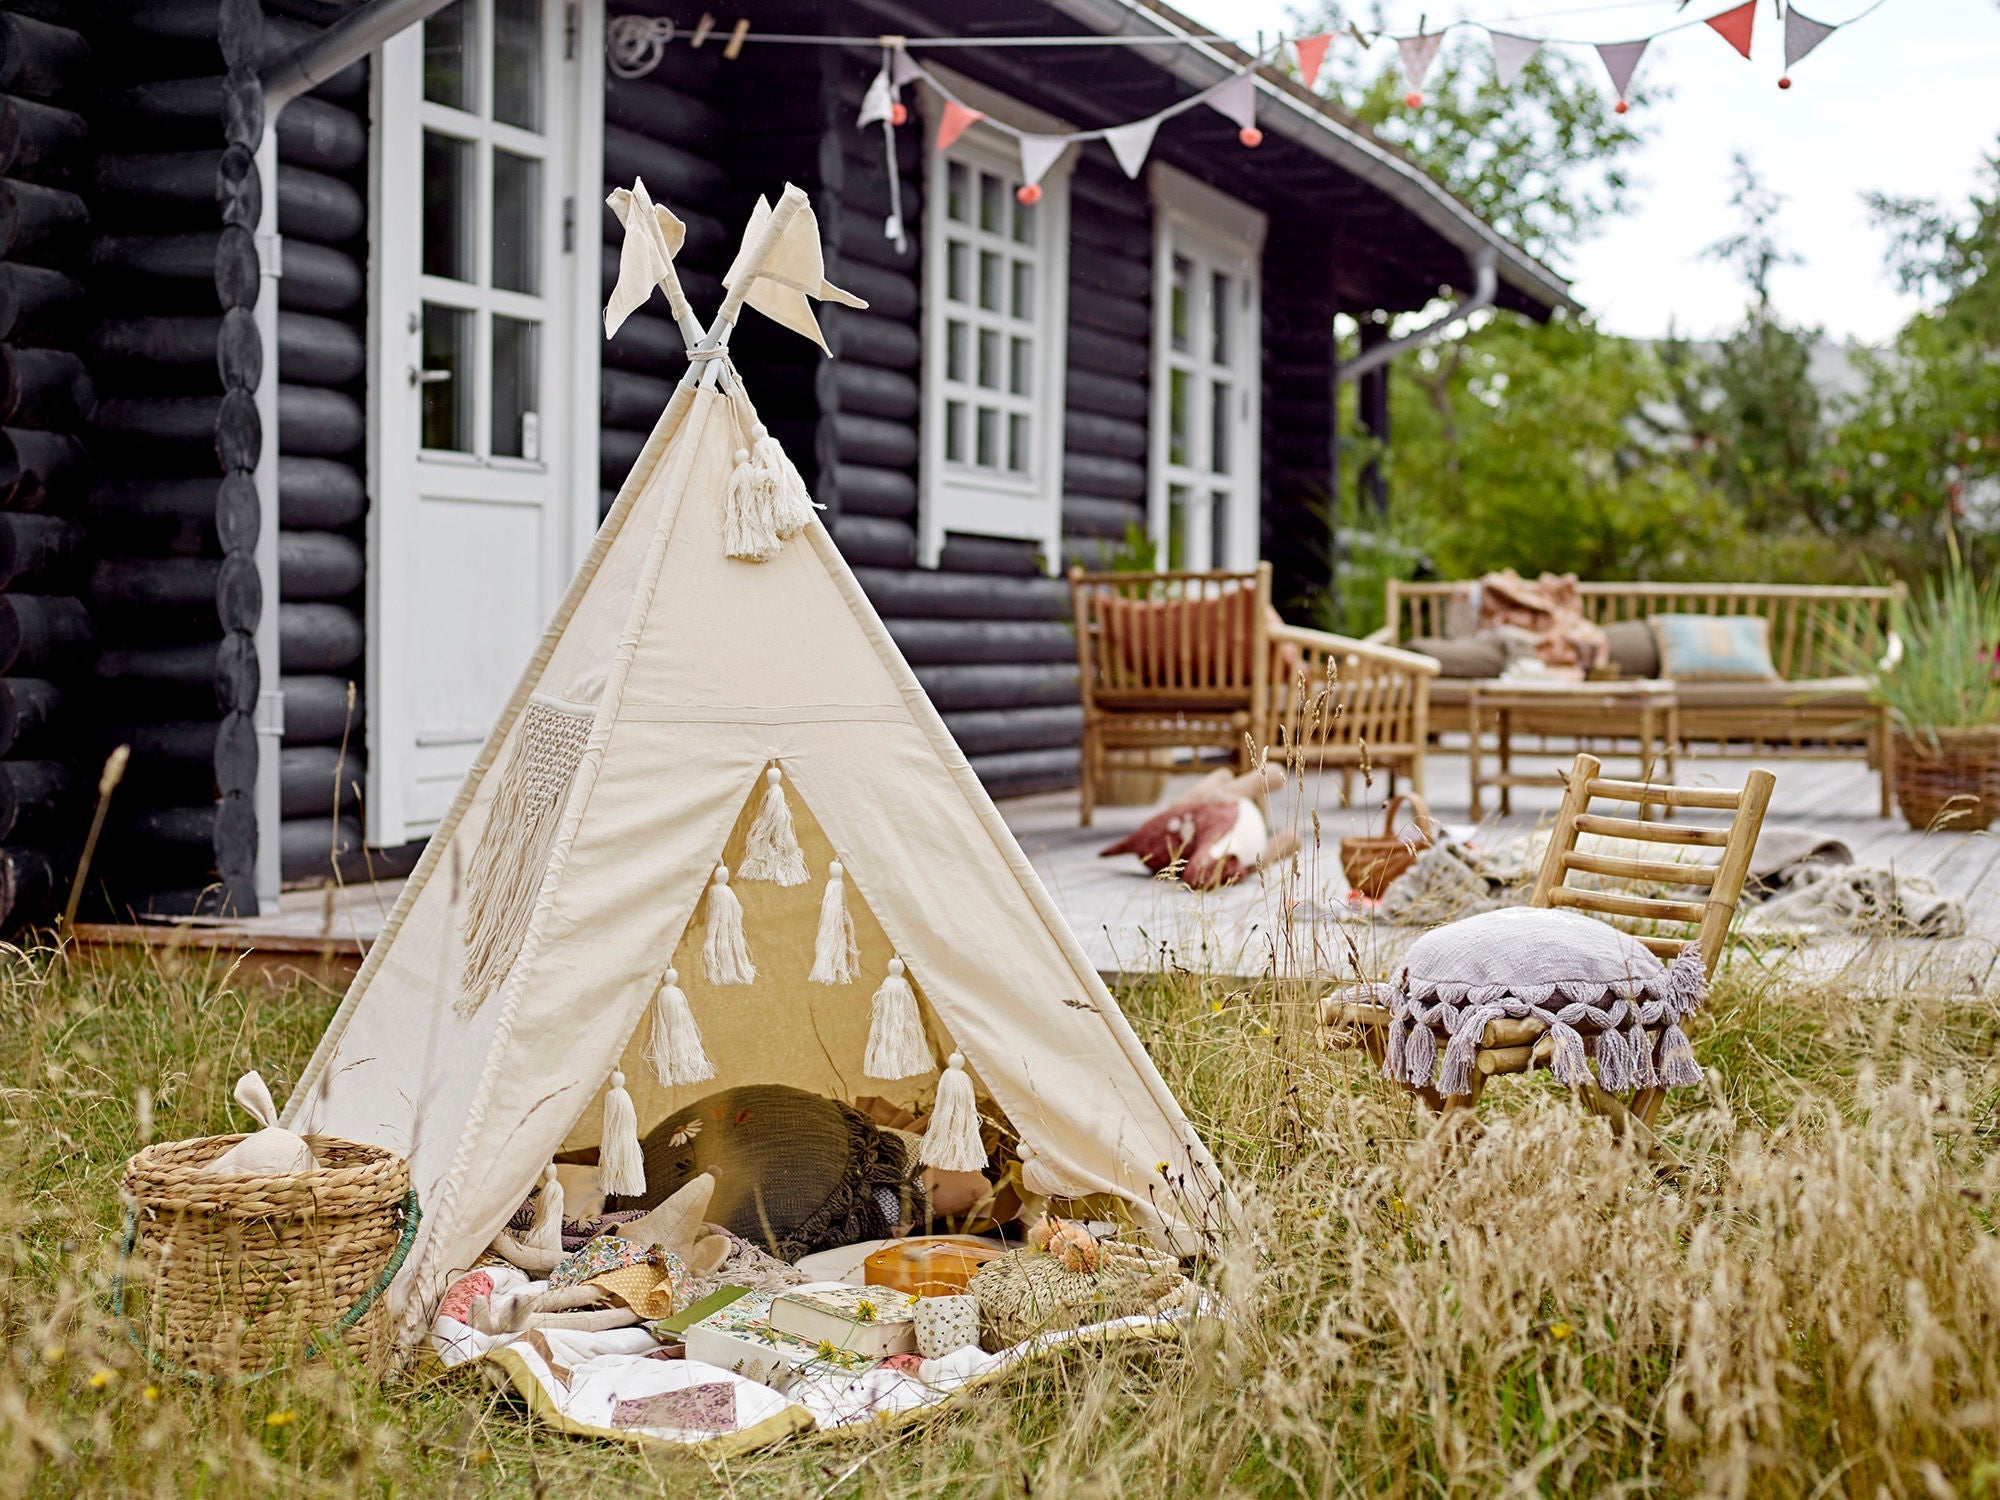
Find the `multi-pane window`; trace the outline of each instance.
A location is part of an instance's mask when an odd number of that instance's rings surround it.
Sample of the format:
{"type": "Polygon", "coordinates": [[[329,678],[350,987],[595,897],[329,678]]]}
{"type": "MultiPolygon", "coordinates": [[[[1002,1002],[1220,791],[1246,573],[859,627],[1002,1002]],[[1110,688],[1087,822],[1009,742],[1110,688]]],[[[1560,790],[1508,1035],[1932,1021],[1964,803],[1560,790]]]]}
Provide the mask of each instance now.
{"type": "Polygon", "coordinates": [[[541,460],[542,334],[548,315],[543,242],[548,216],[544,180],[550,149],[544,103],[544,0],[456,0],[423,23],[421,278],[421,446],[427,450],[531,461],[541,460]]]}
{"type": "Polygon", "coordinates": [[[1263,215],[1169,169],[1154,172],[1156,211],[1156,284],[1151,531],[1160,557],[1168,567],[1197,569],[1246,567],[1256,560],[1259,483],[1257,434],[1260,364],[1258,264],[1263,226],[1263,215]]]}
{"type": "Polygon", "coordinates": [[[928,367],[924,491],[920,544],[925,564],[933,566],[948,531],[1042,541],[1052,562],[1059,552],[1062,319],[1065,314],[1067,211],[1066,178],[1045,178],[1039,195],[1021,192],[1022,179],[1010,153],[963,140],[933,160],[927,214],[925,286],[928,367]]]}

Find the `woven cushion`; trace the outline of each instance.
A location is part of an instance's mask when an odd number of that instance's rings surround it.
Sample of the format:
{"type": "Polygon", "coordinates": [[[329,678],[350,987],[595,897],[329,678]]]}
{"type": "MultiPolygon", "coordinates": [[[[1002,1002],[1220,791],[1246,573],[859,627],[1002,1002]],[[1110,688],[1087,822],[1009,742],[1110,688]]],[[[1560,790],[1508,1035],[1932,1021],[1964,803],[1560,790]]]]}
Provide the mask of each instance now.
{"type": "Polygon", "coordinates": [[[1655,678],[1661,675],[1661,658],[1659,646],[1650,624],[1642,619],[1608,623],[1603,626],[1611,663],[1620,678],[1655,678]]]}
{"type": "Polygon", "coordinates": [[[1594,1001],[1603,997],[1667,999],[1668,966],[1635,938],[1597,919],[1563,909],[1516,907],[1481,914],[1428,931],[1409,948],[1399,987],[1418,998],[1483,1001],[1512,995],[1542,1003],[1554,998],[1594,1001]]]}
{"type": "Polygon", "coordinates": [[[1497,637],[1481,635],[1454,639],[1421,637],[1402,643],[1402,648],[1429,656],[1438,661],[1440,678],[1469,679],[1496,679],[1507,666],[1507,653],[1503,643],[1497,637]]]}
{"type": "Polygon", "coordinates": [[[1660,675],[1678,680],[1773,680],[1779,677],[1770,655],[1768,621],[1759,615],[1724,616],[1657,614],[1648,619],[1659,647],[1660,675]]]}
{"type": "Polygon", "coordinates": [[[714,1175],[717,1185],[708,1220],[787,1261],[821,1250],[887,1235],[893,1224],[875,1190],[884,1189],[903,1219],[919,1218],[912,1183],[919,1170],[905,1141],[846,1104],[784,1085],[753,1085],[719,1091],[675,1112],[653,1129],[642,1142],[647,1185],[644,1196],[607,1199],[610,1210],[654,1207],[704,1170],[714,1175]]]}

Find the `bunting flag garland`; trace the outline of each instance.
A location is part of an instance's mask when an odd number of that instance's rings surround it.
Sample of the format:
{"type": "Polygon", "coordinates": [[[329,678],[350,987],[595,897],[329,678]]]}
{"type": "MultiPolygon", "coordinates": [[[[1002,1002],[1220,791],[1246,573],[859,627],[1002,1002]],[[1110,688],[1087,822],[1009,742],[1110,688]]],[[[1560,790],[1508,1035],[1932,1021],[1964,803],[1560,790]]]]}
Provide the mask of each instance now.
{"type": "Polygon", "coordinates": [[[1246,69],[1207,91],[1205,103],[1239,126],[1239,138],[1245,146],[1254,146],[1262,141],[1255,123],[1255,75],[1253,69],[1246,69]]]}
{"type": "Polygon", "coordinates": [[[1041,195],[1040,183],[1044,175],[1053,167],[1070,145],[1069,138],[1062,136],[1022,135],[1020,142],[1020,149],[1023,184],[1017,195],[1026,203],[1038,201],[1041,195]]]}
{"type": "Polygon", "coordinates": [[[856,122],[858,128],[864,129],[873,124],[892,122],[894,103],[890,71],[885,67],[874,76],[864,97],[856,122]]]}
{"type": "Polygon", "coordinates": [[[959,139],[970,125],[987,117],[984,112],[972,109],[951,98],[946,98],[936,137],[936,149],[942,151],[947,149],[959,139]]]}
{"type": "Polygon", "coordinates": [[[1706,19],[1706,24],[1738,51],[1747,61],[1750,56],[1757,0],[1746,0],[1743,4],[1706,19]]]}
{"type": "Polygon", "coordinates": [[[1128,177],[1136,179],[1149,154],[1159,123],[1157,117],[1147,117],[1127,125],[1106,131],[1103,137],[1118,163],[1128,177]]]}
{"type": "Polygon", "coordinates": [[[1629,106],[1625,96],[1632,76],[1651,39],[1596,45],[1596,49],[1610,78],[1617,96],[1614,108],[1617,113],[1625,113],[1629,106]]]}
{"type": "Polygon", "coordinates": [[[1496,80],[1502,89],[1511,88],[1522,71],[1543,45],[1540,39],[1495,31],[1489,33],[1494,59],[1496,80]]]}
{"type": "Polygon", "coordinates": [[[1443,32],[1395,39],[1402,65],[1410,86],[1405,102],[1412,108],[1420,106],[1423,101],[1421,90],[1426,76],[1442,42],[1443,32]]]}
{"type": "Polygon", "coordinates": [[[1790,69],[1811,52],[1838,28],[1806,17],[1795,8],[1787,6],[1785,14],[1784,57],[1785,70],[1779,80],[1779,88],[1791,87],[1790,69]]]}
{"type": "Polygon", "coordinates": [[[1293,44],[1300,78],[1306,88],[1313,89],[1333,35],[1329,32],[1317,35],[1295,39],[1293,44]]]}

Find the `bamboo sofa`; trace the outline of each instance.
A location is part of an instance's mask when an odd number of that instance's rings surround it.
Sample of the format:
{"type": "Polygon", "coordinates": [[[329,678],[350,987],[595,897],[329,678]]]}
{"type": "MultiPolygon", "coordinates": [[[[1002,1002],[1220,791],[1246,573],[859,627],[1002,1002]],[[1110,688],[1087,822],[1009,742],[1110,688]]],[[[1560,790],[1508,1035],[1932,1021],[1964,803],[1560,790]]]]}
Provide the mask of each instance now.
{"type": "MultiPolygon", "coordinates": [[[[1780,676],[1772,681],[1678,681],[1680,744],[1714,756],[1863,758],[1881,774],[1881,815],[1889,816],[1891,740],[1886,712],[1870,701],[1864,682],[1848,673],[1855,648],[1870,639],[1888,641],[1888,665],[1901,653],[1893,627],[1906,592],[1902,583],[1884,586],[1818,586],[1745,583],[1581,582],[1577,588],[1585,617],[1606,628],[1658,614],[1759,615],[1768,620],[1772,662],[1780,676]]],[[[1448,615],[1468,583],[1389,581],[1386,587],[1385,625],[1369,640],[1418,651],[1449,636],[1448,615]]],[[[1429,726],[1432,733],[1466,733],[1470,678],[1444,671],[1431,686],[1429,726]]],[[[1516,732],[1581,740],[1598,732],[1590,721],[1555,709],[1543,715],[1515,715],[1516,732]]]]}
{"type": "Polygon", "coordinates": [[[1271,567],[1239,572],[1069,572],[1084,719],[1081,761],[1081,822],[1088,827],[1113,756],[1181,749],[1221,751],[1240,772],[1267,754],[1282,764],[1341,771],[1346,792],[1355,771],[1386,771],[1392,791],[1400,774],[1421,792],[1428,732],[1428,691],[1438,663],[1422,654],[1283,624],[1270,606],[1271,567]]]}

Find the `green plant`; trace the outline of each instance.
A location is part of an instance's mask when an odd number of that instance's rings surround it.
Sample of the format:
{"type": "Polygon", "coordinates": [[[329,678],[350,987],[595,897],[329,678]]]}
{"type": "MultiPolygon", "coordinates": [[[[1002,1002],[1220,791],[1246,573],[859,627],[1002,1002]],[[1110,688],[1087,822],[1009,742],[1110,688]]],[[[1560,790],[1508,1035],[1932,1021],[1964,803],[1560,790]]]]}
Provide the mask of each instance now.
{"type": "Polygon", "coordinates": [[[1140,523],[1128,521],[1120,545],[1105,557],[1105,566],[1108,571],[1123,572],[1153,572],[1159,569],[1157,546],[1151,536],[1140,523]]]}
{"type": "Polygon", "coordinates": [[[1914,598],[1906,605],[1896,627],[1902,650],[1899,659],[1890,661],[1886,641],[1869,641],[1859,668],[1876,700],[1887,707],[1898,726],[1911,731],[2000,725],[2000,574],[1977,575],[1965,562],[1951,538],[1947,568],[1922,583],[1914,598]]]}

